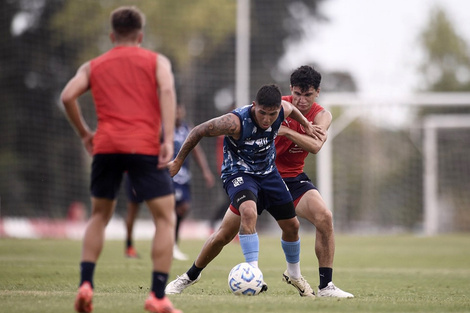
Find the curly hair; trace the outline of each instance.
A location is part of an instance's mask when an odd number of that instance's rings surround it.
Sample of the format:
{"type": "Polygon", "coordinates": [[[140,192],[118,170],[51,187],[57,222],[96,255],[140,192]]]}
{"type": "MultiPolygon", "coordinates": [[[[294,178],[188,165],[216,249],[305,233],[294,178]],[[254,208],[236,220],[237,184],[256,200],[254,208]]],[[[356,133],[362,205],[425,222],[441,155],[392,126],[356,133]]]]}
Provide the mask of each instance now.
{"type": "Polygon", "coordinates": [[[298,68],[291,74],[290,81],[290,85],[293,87],[299,87],[303,93],[312,87],[316,90],[320,87],[321,79],[321,74],[312,67],[307,65],[305,65],[298,68]]]}

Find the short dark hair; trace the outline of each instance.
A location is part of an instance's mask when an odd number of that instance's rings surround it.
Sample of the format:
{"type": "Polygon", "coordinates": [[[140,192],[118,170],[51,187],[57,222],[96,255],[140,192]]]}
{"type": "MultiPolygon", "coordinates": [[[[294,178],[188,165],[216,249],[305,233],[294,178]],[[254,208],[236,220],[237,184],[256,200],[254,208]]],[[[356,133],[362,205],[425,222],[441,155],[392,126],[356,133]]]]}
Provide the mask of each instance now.
{"type": "Polygon", "coordinates": [[[256,97],[256,103],[261,106],[270,107],[279,107],[281,104],[282,99],[282,95],[280,89],[277,85],[273,84],[269,84],[267,85],[263,85],[258,91],[256,97]]]}
{"type": "Polygon", "coordinates": [[[145,24],[145,17],[143,13],[135,6],[123,6],[116,9],[112,12],[110,17],[111,23],[112,28],[116,35],[122,37],[126,37],[130,35],[135,35],[138,31],[142,30],[145,24]]]}
{"type": "Polygon", "coordinates": [[[299,87],[303,93],[312,87],[316,90],[320,87],[321,79],[321,74],[312,67],[307,65],[305,65],[298,68],[291,74],[290,81],[290,85],[293,87],[299,87]]]}

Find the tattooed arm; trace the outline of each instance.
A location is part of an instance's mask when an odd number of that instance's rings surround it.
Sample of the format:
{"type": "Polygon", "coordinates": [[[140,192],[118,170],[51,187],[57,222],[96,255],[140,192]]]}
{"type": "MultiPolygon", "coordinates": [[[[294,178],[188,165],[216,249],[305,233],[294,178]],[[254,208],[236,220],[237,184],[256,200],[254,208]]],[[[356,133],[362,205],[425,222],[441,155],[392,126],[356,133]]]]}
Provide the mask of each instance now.
{"type": "Polygon", "coordinates": [[[186,158],[203,137],[214,137],[222,135],[226,135],[234,137],[236,140],[240,135],[240,120],[234,113],[229,113],[210,120],[196,126],[192,129],[182,146],[178,154],[173,161],[171,161],[168,165],[169,170],[172,177],[177,174],[186,158]]]}

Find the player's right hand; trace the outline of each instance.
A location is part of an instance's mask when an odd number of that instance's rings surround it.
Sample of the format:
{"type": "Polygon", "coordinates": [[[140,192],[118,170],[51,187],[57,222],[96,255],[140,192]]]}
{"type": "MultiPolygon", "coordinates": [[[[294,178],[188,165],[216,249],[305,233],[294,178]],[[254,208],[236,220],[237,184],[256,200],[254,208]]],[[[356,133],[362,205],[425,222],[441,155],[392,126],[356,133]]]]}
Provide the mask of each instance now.
{"type": "Polygon", "coordinates": [[[167,164],[167,167],[169,170],[171,177],[174,177],[179,171],[181,167],[181,164],[178,163],[175,158],[175,160],[171,161],[167,164]]]}

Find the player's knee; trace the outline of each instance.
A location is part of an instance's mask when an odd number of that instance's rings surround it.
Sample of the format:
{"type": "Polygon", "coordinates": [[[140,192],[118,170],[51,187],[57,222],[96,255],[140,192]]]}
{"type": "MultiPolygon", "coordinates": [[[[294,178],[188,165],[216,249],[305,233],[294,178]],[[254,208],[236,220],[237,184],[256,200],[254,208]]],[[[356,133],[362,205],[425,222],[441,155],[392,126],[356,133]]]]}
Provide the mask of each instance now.
{"type": "Polygon", "coordinates": [[[294,218],[283,220],[278,221],[278,223],[283,233],[283,237],[293,238],[297,236],[299,231],[300,225],[299,221],[295,216],[294,218]]]}

